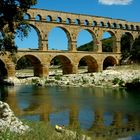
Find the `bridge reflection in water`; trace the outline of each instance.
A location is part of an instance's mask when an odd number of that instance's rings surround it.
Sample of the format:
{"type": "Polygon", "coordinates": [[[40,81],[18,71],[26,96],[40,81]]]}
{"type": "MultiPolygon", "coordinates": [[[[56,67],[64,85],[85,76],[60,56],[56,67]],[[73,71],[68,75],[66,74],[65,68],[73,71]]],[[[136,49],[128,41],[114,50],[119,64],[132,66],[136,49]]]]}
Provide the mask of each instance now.
{"type": "MultiPolygon", "coordinates": [[[[102,89],[94,88],[96,89],[90,88],[85,88],[81,89],[73,88],[58,88],[59,87],[53,88],[41,88],[33,87],[8,87],[0,90],[9,96],[4,99],[10,106],[17,116],[26,118],[30,119],[34,117],[39,121],[50,122],[54,125],[56,124],[65,125],[71,127],[80,127],[87,130],[90,135],[97,140],[100,139],[108,139],[113,140],[118,138],[127,137],[137,134],[140,134],[140,114],[139,110],[133,108],[133,104],[135,100],[132,99],[130,100],[129,94],[124,91],[108,89],[102,89]],[[133,102],[125,108],[128,109],[123,109],[129,102],[133,102]],[[120,104],[120,107],[116,107],[116,104],[120,104]],[[114,92],[112,95],[110,94],[111,90],[114,92]],[[77,93],[80,92],[80,90],[82,95],[81,96],[77,93]],[[54,95],[51,94],[56,90],[54,95]],[[60,92],[65,92],[61,94],[60,92]],[[88,90],[88,93],[85,91],[88,90]],[[124,107],[123,103],[124,100],[124,107]],[[132,108],[129,107],[132,106],[132,108]],[[122,110],[121,108],[122,105],[122,110]]],[[[136,99],[136,103],[138,102],[136,99]]]]}

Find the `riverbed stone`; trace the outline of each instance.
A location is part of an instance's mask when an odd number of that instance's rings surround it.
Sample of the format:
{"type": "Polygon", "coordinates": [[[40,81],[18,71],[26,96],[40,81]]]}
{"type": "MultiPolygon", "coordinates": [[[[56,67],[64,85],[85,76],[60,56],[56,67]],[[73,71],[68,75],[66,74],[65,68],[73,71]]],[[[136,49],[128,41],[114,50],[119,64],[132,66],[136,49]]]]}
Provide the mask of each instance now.
{"type": "Polygon", "coordinates": [[[7,130],[8,129],[12,132],[18,133],[21,134],[25,133],[25,132],[30,130],[28,125],[23,124],[23,122],[18,119],[14,114],[12,110],[10,108],[8,104],[1,101],[0,102],[0,132],[3,132],[7,130]]]}

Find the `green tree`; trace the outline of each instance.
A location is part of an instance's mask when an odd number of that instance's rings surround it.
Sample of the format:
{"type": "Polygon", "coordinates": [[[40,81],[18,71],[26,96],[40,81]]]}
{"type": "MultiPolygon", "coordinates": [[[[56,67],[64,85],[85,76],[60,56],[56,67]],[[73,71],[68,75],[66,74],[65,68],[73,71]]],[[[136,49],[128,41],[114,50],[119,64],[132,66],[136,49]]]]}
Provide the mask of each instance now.
{"type": "Polygon", "coordinates": [[[134,43],[133,44],[130,54],[132,55],[131,58],[134,62],[136,62],[140,63],[140,36],[137,38],[136,38],[134,43]]]}
{"type": "Polygon", "coordinates": [[[121,62],[122,61],[129,57],[130,55],[131,45],[130,47],[131,42],[131,38],[126,34],[124,34],[121,39],[121,48],[122,58],[121,62]]]}
{"type": "Polygon", "coordinates": [[[17,63],[16,68],[17,70],[26,68],[31,67],[32,67],[32,65],[29,59],[23,56],[17,63]]]}
{"type": "Polygon", "coordinates": [[[16,46],[14,45],[14,41],[15,35],[18,35],[20,37],[24,37],[28,35],[29,25],[24,19],[24,13],[26,13],[29,8],[37,3],[37,0],[0,0],[0,50],[8,51],[13,52],[15,49],[16,51],[16,46]]]}

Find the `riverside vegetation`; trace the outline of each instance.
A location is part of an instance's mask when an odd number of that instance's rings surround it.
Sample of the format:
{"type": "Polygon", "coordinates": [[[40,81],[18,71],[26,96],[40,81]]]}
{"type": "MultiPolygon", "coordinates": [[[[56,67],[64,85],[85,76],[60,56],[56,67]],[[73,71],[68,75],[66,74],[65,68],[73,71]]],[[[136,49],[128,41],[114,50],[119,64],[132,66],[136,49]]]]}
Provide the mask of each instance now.
{"type": "MultiPolygon", "coordinates": [[[[63,140],[61,139],[66,140],[74,140],[72,139],[79,140],[77,139],[81,140],[81,137],[83,133],[79,128],[75,129],[69,128],[72,130],[76,132],[76,137],[71,136],[73,135],[62,134],[58,132],[54,129],[55,128],[50,125],[52,124],[41,122],[36,122],[22,121],[27,124],[29,125],[27,126],[29,126],[31,130],[23,134],[19,134],[11,132],[12,131],[6,130],[5,132],[1,132],[1,134],[0,139],[5,140],[63,140]]],[[[87,139],[82,139],[85,140],[87,139]]]]}

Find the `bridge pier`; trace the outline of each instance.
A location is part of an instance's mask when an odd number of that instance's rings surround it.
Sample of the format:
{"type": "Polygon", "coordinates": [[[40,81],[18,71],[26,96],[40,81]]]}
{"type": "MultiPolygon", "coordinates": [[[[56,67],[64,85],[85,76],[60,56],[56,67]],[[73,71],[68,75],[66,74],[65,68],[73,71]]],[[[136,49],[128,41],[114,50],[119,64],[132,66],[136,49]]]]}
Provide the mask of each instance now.
{"type": "Polygon", "coordinates": [[[48,77],[49,73],[49,69],[48,65],[36,65],[34,69],[34,76],[44,77],[48,77]]]}
{"type": "Polygon", "coordinates": [[[43,51],[47,51],[48,49],[48,40],[41,40],[41,47],[40,45],[39,50],[43,51]]]}
{"type": "Polygon", "coordinates": [[[101,63],[98,64],[98,68],[97,72],[99,72],[103,71],[103,64],[101,63]]]}
{"type": "Polygon", "coordinates": [[[69,50],[75,52],[73,51],[77,51],[77,41],[76,40],[72,40],[71,43],[71,48],[69,45],[69,50]]]}
{"type": "Polygon", "coordinates": [[[70,74],[77,74],[78,72],[78,64],[73,64],[72,67],[72,73],[70,74]]]}
{"type": "Polygon", "coordinates": [[[7,78],[11,77],[15,77],[15,65],[12,63],[8,63],[6,64],[7,70],[7,78]]]}
{"type": "Polygon", "coordinates": [[[113,47],[113,52],[117,53],[121,53],[121,42],[120,41],[116,41],[116,44],[115,45],[117,46],[113,47]]]}

